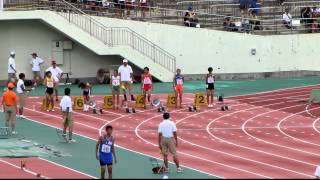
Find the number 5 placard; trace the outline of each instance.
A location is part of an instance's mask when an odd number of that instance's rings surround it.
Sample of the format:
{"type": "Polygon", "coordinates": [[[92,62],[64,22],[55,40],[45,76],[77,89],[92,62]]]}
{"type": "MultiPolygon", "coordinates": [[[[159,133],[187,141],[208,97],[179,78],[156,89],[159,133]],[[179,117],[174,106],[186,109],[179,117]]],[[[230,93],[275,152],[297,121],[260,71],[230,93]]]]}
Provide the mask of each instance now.
{"type": "Polygon", "coordinates": [[[107,109],[112,109],[113,107],[113,100],[112,96],[105,96],[104,101],[104,108],[107,109]]]}

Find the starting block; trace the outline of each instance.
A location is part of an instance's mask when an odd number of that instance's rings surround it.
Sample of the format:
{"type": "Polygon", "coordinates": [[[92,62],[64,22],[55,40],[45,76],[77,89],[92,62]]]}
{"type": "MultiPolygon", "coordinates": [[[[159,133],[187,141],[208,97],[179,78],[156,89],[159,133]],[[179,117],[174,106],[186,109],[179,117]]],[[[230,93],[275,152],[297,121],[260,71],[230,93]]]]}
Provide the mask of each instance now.
{"type": "Polygon", "coordinates": [[[157,108],[158,113],[159,112],[165,112],[165,107],[161,107],[163,106],[157,108]]]}
{"type": "Polygon", "coordinates": [[[223,103],[224,99],[224,98],[223,94],[222,94],[217,97],[219,98],[217,98],[220,103],[223,103]]]}
{"type": "Polygon", "coordinates": [[[93,109],[93,114],[103,114],[103,109],[99,109],[97,112],[97,109],[93,109]]]}
{"type": "Polygon", "coordinates": [[[135,108],[126,108],[126,113],[136,113],[136,112],[135,108]]]}
{"type": "Polygon", "coordinates": [[[221,105],[221,111],[225,111],[229,110],[229,107],[227,105],[223,105],[222,107],[221,105]]]}
{"type": "Polygon", "coordinates": [[[43,98],[42,101],[42,106],[41,107],[43,111],[49,110],[53,108],[51,102],[48,106],[47,103],[46,98],[43,98]]]}
{"type": "Polygon", "coordinates": [[[188,108],[189,112],[197,112],[197,107],[193,105],[189,105],[188,108]]]}

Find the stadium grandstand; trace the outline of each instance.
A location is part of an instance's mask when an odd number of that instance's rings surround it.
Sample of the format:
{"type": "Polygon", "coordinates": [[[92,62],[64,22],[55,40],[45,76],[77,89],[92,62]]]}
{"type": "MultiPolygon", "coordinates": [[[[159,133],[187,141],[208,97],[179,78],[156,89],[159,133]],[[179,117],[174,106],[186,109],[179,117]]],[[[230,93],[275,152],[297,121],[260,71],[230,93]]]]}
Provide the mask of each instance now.
{"type": "Polygon", "coordinates": [[[225,179],[252,179],[320,178],[320,84],[319,42],[320,38],[320,0],[0,0],[0,179],[81,179],[225,179]]]}

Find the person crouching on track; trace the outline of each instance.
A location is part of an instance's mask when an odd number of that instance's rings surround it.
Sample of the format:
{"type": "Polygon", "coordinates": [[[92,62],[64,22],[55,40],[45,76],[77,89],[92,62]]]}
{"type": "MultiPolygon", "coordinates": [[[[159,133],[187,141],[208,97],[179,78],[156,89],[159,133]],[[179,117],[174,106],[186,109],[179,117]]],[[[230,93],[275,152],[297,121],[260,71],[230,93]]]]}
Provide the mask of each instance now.
{"type": "Polygon", "coordinates": [[[17,132],[15,130],[16,119],[17,105],[17,97],[13,90],[15,86],[11,81],[7,86],[8,87],[8,91],[3,94],[2,102],[4,113],[5,111],[5,121],[6,119],[5,125],[7,128],[11,127],[11,133],[13,134],[17,134],[17,132]]]}
{"type": "Polygon", "coordinates": [[[44,79],[44,84],[46,87],[46,107],[48,108],[46,108],[48,112],[50,111],[54,112],[55,111],[54,108],[54,96],[55,82],[54,77],[53,79],[52,74],[49,70],[48,72],[47,70],[45,80],[44,79]]]}
{"type": "Polygon", "coordinates": [[[160,124],[158,130],[159,135],[158,138],[159,147],[162,155],[163,155],[164,159],[165,168],[165,173],[169,173],[168,164],[168,153],[170,152],[173,156],[174,163],[176,164],[177,172],[180,173],[183,171],[179,164],[179,160],[176,151],[176,147],[178,147],[178,143],[177,130],[176,126],[174,122],[170,120],[170,114],[166,111],[163,115],[163,119],[164,119],[160,124]]]}
{"type": "Polygon", "coordinates": [[[141,76],[141,88],[143,92],[144,98],[144,107],[146,110],[146,102],[150,103],[151,99],[151,90],[153,89],[152,80],[152,76],[149,72],[149,68],[147,67],[144,68],[144,72],[141,76]]]}
{"type": "Polygon", "coordinates": [[[120,92],[120,77],[118,73],[118,70],[115,69],[113,72],[113,74],[110,82],[111,84],[110,83],[112,93],[113,109],[116,110],[114,109],[119,109],[120,92]]]}
{"type": "Polygon", "coordinates": [[[208,73],[206,77],[207,93],[207,101],[208,107],[213,107],[214,93],[215,85],[214,87],[215,81],[215,77],[213,73],[213,68],[211,67],[208,68],[208,73]],[[211,99],[211,104],[210,102],[211,99]]]}
{"type": "Polygon", "coordinates": [[[73,132],[73,125],[72,108],[72,101],[70,95],[71,91],[70,88],[65,88],[65,94],[63,98],[61,99],[60,106],[62,112],[63,124],[63,136],[67,143],[68,142],[77,142],[72,138],[73,132]],[[67,138],[67,128],[69,128],[69,138],[67,138]]]}
{"type": "Polygon", "coordinates": [[[106,126],[106,134],[101,135],[98,140],[96,146],[96,159],[100,161],[101,175],[101,179],[105,179],[105,174],[106,168],[107,166],[109,179],[112,179],[112,173],[113,159],[114,157],[114,162],[117,163],[117,160],[114,146],[115,140],[116,139],[112,136],[113,128],[111,125],[107,125],[109,126],[106,126]]]}
{"type": "Polygon", "coordinates": [[[82,83],[79,84],[79,86],[82,90],[82,94],[84,99],[84,102],[83,111],[88,111],[89,109],[89,107],[88,102],[90,101],[91,91],[92,88],[90,84],[87,82],[86,84],[82,83]]]}
{"type": "Polygon", "coordinates": [[[184,77],[185,76],[181,75],[181,69],[177,69],[176,71],[176,75],[174,76],[173,83],[173,87],[175,92],[175,96],[176,108],[178,107],[178,96],[179,98],[179,104],[181,109],[182,107],[182,103],[183,89],[184,77]]]}

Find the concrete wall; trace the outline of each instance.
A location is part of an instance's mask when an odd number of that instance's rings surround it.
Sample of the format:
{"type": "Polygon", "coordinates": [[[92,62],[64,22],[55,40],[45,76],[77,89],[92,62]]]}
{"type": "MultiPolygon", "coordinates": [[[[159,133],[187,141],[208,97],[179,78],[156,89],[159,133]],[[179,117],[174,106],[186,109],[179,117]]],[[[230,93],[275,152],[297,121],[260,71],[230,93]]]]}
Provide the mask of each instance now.
{"type": "Polygon", "coordinates": [[[289,71],[309,70],[318,71],[320,68],[319,56],[320,52],[319,44],[320,40],[320,34],[281,35],[271,36],[259,36],[253,35],[202,29],[152,23],[123,20],[101,17],[94,17],[107,26],[120,27],[129,27],[171,53],[177,57],[177,67],[181,67],[184,74],[204,74],[209,66],[213,66],[215,73],[247,73],[266,72],[289,71]],[[256,55],[251,55],[251,49],[256,49],[256,55]]]}
{"type": "MultiPolygon", "coordinates": [[[[45,60],[45,63],[42,67],[43,70],[50,66],[51,54],[51,42],[54,40],[70,40],[65,35],[53,29],[39,20],[14,20],[10,21],[0,21],[0,80],[5,80],[7,77],[7,62],[10,51],[16,51],[16,63],[18,72],[22,72],[26,73],[28,79],[32,77],[31,68],[29,64],[31,58],[30,54],[33,52],[37,52],[40,57],[45,60]]],[[[121,63],[121,56],[99,56],[89,50],[76,42],[73,42],[73,50],[64,50],[64,61],[63,65],[59,65],[64,72],[72,72],[71,78],[95,77],[96,73],[99,68],[105,68],[121,63]]]]}

